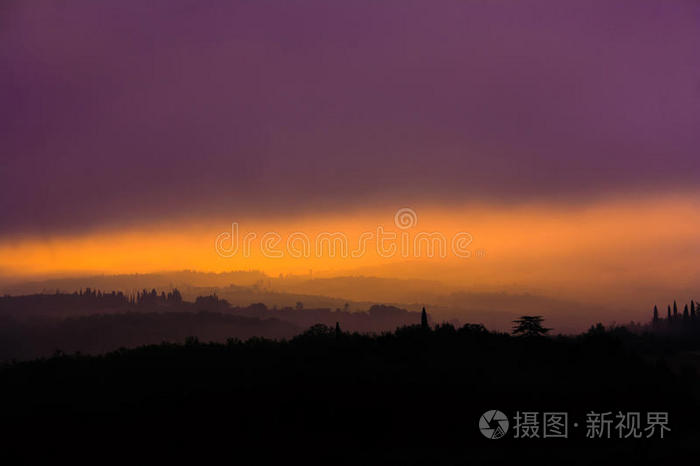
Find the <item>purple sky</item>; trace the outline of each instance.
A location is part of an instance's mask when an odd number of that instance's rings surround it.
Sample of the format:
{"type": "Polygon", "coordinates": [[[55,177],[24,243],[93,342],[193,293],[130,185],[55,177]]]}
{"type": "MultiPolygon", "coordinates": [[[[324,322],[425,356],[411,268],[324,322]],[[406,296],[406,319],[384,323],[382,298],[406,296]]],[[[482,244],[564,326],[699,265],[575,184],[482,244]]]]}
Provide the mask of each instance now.
{"type": "Polygon", "coordinates": [[[700,169],[700,1],[518,1],[514,0],[390,1],[95,2],[74,0],[67,2],[2,2],[0,17],[0,235],[68,231],[178,215],[268,213],[359,207],[383,201],[406,205],[415,200],[515,202],[553,200],[572,202],[628,193],[694,189],[700,169]]]}

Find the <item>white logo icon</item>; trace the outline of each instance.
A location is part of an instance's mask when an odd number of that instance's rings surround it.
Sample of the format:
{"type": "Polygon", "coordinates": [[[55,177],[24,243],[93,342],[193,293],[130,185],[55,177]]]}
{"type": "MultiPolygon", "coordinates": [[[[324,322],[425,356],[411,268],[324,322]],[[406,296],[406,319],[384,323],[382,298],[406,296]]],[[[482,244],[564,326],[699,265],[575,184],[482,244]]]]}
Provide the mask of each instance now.
{"type": "Polygon", "coordinates": [[[507,416],[499,410],[489,410],[482,415],[479,421],[479,429],[484,436],[490,439],[499,439],[505,435],[509,427],[509,422],[507,416]]]}

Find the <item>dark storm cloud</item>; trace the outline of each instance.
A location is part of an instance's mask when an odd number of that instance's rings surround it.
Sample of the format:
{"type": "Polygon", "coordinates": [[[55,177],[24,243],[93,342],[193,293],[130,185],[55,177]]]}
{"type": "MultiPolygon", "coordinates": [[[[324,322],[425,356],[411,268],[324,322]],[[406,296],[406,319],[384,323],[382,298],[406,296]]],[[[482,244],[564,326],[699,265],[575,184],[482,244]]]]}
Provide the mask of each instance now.
{"type": "Polygon", "coordinates": [[[382,200],[490,201],[507,202],[556,199],[577,200],[626,192],[692,188],[697,182],[700,135],[700,3],[688,1],[511,2],[466,0],[438,2],[181,2],[8,2],[0,12],[0,213],[0,233],[61,231],[189,215],[265,213],[364,205],[382,200]]]}

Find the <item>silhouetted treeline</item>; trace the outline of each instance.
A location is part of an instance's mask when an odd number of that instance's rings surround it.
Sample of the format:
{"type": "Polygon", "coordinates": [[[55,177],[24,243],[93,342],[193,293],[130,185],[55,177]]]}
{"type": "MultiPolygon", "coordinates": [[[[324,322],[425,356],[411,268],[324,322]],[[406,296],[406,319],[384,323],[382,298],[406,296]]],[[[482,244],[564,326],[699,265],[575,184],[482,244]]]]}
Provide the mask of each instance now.
{"type": "Polygon", "coordinates": [[[120,291],[103,292],[103,291],[88,288],[72,293],[37,294],[18,296],[7,296],[0,297],[0,316],[11,317],[19,319],[38,316],[49,317],[63,317],[107,311],[124,310],[132,310],[136,308],[175,307],[183,303],[182,296],[176,288],[169,292],[157,293],[155,289],[149,291],[145,289],[127,295],[120,291]]]}
{"type": "Polygon", "coordinates": [[[112,311],[116,309],[124,309],[133,305],[134,298],[125,295],[121,292],[114,291],[106,293],[88,288],[82,291],[69,294],[56,292],[55,294],[38,294],[19,296],[6,296],[0,297],[0,316],[22,319],[39,316],[53,316],[58,317],[76,315],[86,312],[112,311]]]}
{"type": "Polygon", "coordinates": [[[246,307],[234,307],[216,295],[198,297],[194,302],[184,301],[179,291],[161,292],[144,290],[126,295],[122,293],[87,289],[69,294],[58,293],[0,298],[0,360],[32,358],[51,355],[54,351],[95,353],[165,341],[181,341],[189,335],[205,340],[222,342],[229,338],[247,339],[254,336],[274,339],[289,338],[316,323],[333,326],[337,323],[347,331],[380,332],[419,322],[420,314],[389,306],[373,306],[366,312],[354,312],[325,309],[304,309],[302,305],[295,308],[269,309],[263,304],[256,304],[246,307]]]}
{"type": "Polygon", "coordinates": [[[98,356],[60,355],[47,359],[13,364],[0,369],[0,411],[11,432],[4,437],[4,452],[15,451],[29,457],[40,452],[80,455],[140,458],[148,451],[162,461],[188,454],[201,461],[214,453],[241,464],[612,464],[685,464],[698,454],[698,371],[683,359],[692,356],[668,339],[652,334],[634,334],[621,327],[609,329],[599,324],[577,337],[514,336],[487,331],[482,325],[428,325],[417,323],[375,336],[345,331],[341,326],[319,324],[286,341],[232,339],[223,345],[189,338],[185,343],[148,346],[98,356]],[[486,440],[477,429],[479,417],[489,409],[501,409],[513,421],[516,411],[568,413],[569,439],[514,439],[512,430],[501,440],[486,440]],[[586,412],[668,412],[671,430],[664,439],[615,439],[586,439],[586,412]]]}
{"type": "Polygon", "coordinates": [[[646,330],[661,334],[671,335],[682,338],[696,338],[700,339],[700,310],[697,303],[692,299],[690,303],[684,304],[683,311],[679,311],[678,303],[674,300],[672,305],[668,305],[664,316],[655,304],[650,323],[646,326],[646,330]]]}

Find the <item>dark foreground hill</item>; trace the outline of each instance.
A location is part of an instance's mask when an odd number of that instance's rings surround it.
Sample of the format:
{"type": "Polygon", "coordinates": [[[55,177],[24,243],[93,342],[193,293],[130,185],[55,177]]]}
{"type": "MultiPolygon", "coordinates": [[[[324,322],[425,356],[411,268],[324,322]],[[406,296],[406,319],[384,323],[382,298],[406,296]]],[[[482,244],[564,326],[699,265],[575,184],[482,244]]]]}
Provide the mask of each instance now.
{"type": "Polygon", "coordinates": [[[558,464],[644,463],[677,464],[699,456],[700,416],[697,373],[689,363],[676,364],[698,349],[691,343],[598,329],[576,338],[521,338],[487,332],[480,326],[466,326],[458,330],[446,324],[431,330],[415,326],[374,337],[340,332],[320,325],[289,341],[249,340],[210,345],[190,338],[186,344],[163,344],[93,356],[67,355],[10,365],[0,370],[0,413],[10,432],[2,437],[1,455],[86,457],[93,461],[121,458],[137,464],[189,458],[200,463],[215,457],[230,464],[516,464],[527,458],[558,464]],[[539,438],[515,438],[516,413],[567,412],[568,438],[542,438],[543,426],[539,425],[539,438]],[[487,439],[479,430],[480,416],[495,408],[508,416],[511,425],[502,439],[487,439]],[[641,413],[641,437],[618,438],[616,414],[641,413]],[[586,438],[589,413],[611,413],[610,438],[586,438]],[[647,438],[647,414],[667,412],[670,431],[647,438]]]}

